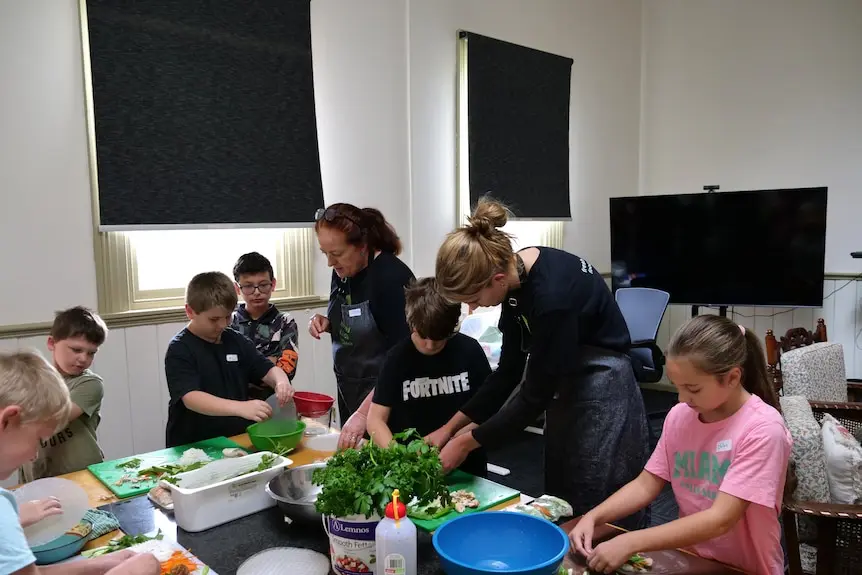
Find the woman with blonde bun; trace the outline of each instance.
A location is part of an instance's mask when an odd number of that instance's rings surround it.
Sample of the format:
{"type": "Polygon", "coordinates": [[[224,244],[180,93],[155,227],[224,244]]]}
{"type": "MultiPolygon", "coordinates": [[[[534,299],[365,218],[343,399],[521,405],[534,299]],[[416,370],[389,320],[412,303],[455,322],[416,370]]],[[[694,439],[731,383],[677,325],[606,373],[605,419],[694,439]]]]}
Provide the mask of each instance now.
{"type": "MultiPolygon", "coordinates": [[[[509,235],[499,229],[507,222],[508,210],[498,202],[483,197],[466,225],[449,234],[439,249],[435,266],[439,291],[448,299],[467,304],[471,309],[502,304],[499,326],[504,336],[499,366],[471,400],[443,427],[427,438],[440,448],[445,469],[455,469],[472,449],[498,446],[532,423],[545,411],[545,491],[569,501],[576,516],[588,511],[640,474],[649,456],[648,431],[643,400],[627,354],[631,344],[627,325],[603,277],[584,258],[553,248],[531,247],[513,253],[509,235]],[[523,378],[521,389],[504,408],[504,404],[523,378]]],[[[618,522],[628,528],[643,526],[645,512],[618,522]]]]}

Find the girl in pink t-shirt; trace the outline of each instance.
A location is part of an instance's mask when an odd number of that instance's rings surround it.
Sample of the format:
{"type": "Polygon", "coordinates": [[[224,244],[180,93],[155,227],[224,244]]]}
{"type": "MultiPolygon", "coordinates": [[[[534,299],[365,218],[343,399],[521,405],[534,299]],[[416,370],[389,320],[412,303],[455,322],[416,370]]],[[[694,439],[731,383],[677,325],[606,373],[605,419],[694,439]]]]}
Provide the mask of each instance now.
{"type": "Polygon", "coordinates": [[[661,438],[643,473],[583,517],[569,535],[574,548],[587,558],[591,571],[611,573],[635,553],[682,547],[751,573],[777,575],[785,573],[779,519],[792,440],[780,414],[777,396],[766,373],[766,360],[757,335],[721,316],[705,315],[692,318],[675,333],[668,349],[667,374],[678,390],[680,403],[668,413],[661,438]],[[650,504],[669,481],[680,509],[680,519],[657,527],[630,532],[593,547],[592,541],[595,525],[626,517],[650,504]]]}

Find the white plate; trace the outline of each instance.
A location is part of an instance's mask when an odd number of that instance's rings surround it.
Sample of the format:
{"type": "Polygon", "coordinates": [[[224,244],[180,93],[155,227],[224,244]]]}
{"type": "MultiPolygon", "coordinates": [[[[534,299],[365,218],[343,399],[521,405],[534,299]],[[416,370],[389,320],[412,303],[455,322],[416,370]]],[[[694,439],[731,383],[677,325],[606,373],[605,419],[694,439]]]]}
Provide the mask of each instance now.
{"type": "Polygon", "coordinates": [[[289,565],[289,575],[328,575],[330,568],[330,562],[327,556],[310,550],[297,548],[278,547],[262,551],[254,555],[241,564],[236,575],[282,575],[287,572],[284,567],[289,565]]]}
{"type": "Polygon", "coordinates": [[[40,546],[61,536],[81,521],[89,508],[89,501],[86,492],[75,482],[65,479],[53,477],[36,480],[24,485],[13,492],[19,505],[31,501],[54,497],[60,501],[64,513],[46,518],[23,530],[30,547],[40,546]]]}
{"type": "Polygon", "coordinates": [[[339,433],[328,433],[328,434],[309,436],[305,437],[303,441],[305,448],[312,450],[324,452],[335,452],[337,448],[339,433]]]}

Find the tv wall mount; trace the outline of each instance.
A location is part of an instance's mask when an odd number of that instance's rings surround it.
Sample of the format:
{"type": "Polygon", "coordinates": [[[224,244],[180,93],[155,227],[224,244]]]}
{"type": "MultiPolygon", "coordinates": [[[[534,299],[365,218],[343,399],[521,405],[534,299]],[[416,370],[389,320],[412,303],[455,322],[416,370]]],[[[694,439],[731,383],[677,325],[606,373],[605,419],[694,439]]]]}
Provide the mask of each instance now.
{"type": "MultiPolygon", "coordinates": [[[[720,189],[720,185],[704,185],[703,190],[707,193],[713,193],[720,189]]],[[[728,306],[719,306],[719,315],[723,317],[727,317],[727,312],[728,306]]],[[[699,315],[699,308],[702,306],[696,305],[692,305],[691,309],[692,317],[699,315]]]]}

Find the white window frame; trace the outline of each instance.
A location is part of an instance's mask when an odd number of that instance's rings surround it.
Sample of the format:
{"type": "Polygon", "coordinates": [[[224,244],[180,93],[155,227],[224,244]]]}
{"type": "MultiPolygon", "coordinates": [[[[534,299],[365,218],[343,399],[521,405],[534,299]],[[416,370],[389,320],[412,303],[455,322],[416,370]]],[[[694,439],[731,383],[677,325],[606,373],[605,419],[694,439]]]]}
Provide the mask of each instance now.
{"type": "MultiPolygon", "coordinates": [[[[458,205],[456,227],[465,224],[471,212],[470,199],[469,170],[468,103],[468,43],[466,38],[459,37],[457,49],[458,61],[458,75],[456,105],[456,172],[457,176],[456,193],[458,205]]],[[[537,245],[563,249],[564,245],[564,222],[544,219],[517,219],[509,222],[504,229],[518,239],[518,228],[524,229],[524,226],[541,226],[540,239],[537,245]]]]}
{"type": "MultiPolygon", "coordinates": [[[[109,314],[181,307],[184,303],[185,284],[163,289],[143,290],[139,288],[138,267],[133,237],[123,232],[102,232],[95,228],[97,286],[100,312],[109,314]]],[[[315,300],[313,282],[313,255],[314,237],[312,228],[285,229],[279,236],[275,248],[276,257],[272,264],[275,275],[278,280],[277,288],[273,293],[273,302],[301,304],[315,300]]]]}

